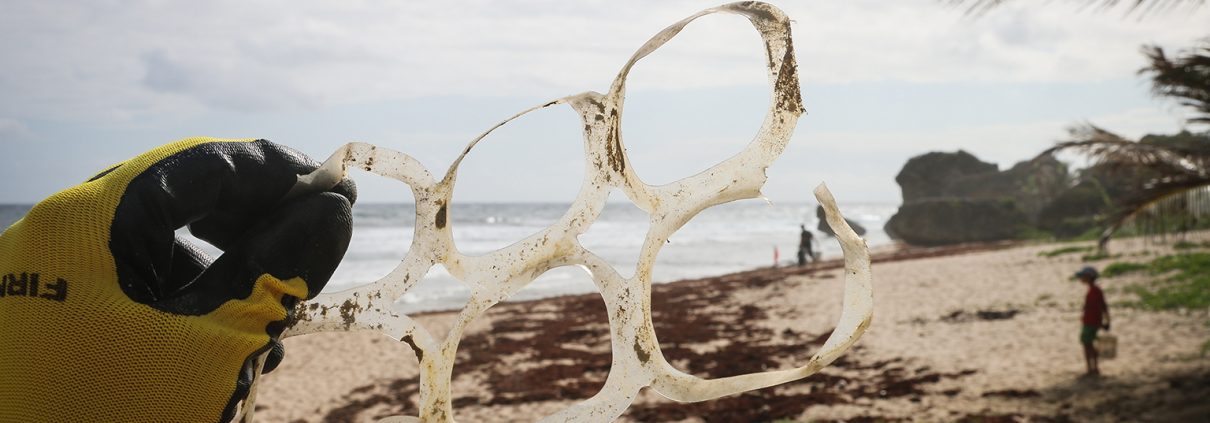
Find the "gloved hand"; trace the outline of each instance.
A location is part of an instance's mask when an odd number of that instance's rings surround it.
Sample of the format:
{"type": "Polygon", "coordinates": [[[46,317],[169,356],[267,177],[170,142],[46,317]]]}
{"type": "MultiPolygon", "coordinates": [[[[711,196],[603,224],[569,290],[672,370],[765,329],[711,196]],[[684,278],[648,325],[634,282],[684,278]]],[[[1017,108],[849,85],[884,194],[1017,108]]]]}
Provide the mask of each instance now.
{"type": "Polygon", "coordinates": [[[356,190],[348,179],[327,192],[286,197],[299,175],[312,171],[318,164],[298,152],[263,140],[226,140],[193,138],[162,146],[107,170],[84,183],[46,198],[0,236],[0,421],[195,422],[229,420],[247,394],[257,356],[271,350],[265,369],[271,370],[282,357],[279,336],[297,300],[316,296],[331,276],[347,248],[351,231],[350,207],[356,190]],[[185,224],[197,236],[224,251],[215,261],[173,233],[185,224]]]}

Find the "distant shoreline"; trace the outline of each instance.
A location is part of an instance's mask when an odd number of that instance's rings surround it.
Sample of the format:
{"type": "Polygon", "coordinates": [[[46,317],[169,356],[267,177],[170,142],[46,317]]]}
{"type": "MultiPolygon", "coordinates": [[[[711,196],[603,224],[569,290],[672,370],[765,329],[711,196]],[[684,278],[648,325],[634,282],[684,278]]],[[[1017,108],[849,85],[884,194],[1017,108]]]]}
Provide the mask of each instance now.
{"type": "MultiPolygon", "coordinates": [[[[804,266],[795,266],[763,267],[711,276],[681,279],[667,282],[653,282],[653,292],[669,289],[678,289],[680,285],[689,285],[705,283],[733,283],[758,282],[838,269],[844,267],[844,258],[834,258],[811,263],[804,266]]],[[[872,264],[967,254],[1005,249],[1023,245],[1023,241],[997,241],[999,242],[969,243],[949,246],[927,247],[910,246],[899,244],[884,246],[878,251],[871,251],[871,260],[872,264]]],[[[565,294],[539,298],[513,301],[506,300],[500,303],[513,305],[536,304],[553,300],[600,296],[598,291],[588,293],[565,294]]],[[[415,316],[426,316],[453,313],[458,313],[460,308],[421,311],[408,314],[415,316]]]]}

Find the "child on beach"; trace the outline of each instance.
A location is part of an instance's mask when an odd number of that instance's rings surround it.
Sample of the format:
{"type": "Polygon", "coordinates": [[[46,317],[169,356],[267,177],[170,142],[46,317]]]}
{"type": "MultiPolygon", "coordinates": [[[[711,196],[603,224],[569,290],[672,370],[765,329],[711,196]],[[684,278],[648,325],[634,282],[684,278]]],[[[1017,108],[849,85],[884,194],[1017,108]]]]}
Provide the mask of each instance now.
{"type": "Polygon", "coordinates": [[[1093,267],[1087,266],[1076,273],[1075,277],[1088,286],[1084,304],[1080,337],[1080,341],[1083,346],[1087,369],[1087,375],[1094,376],[1099,374],[1097,359],[1098,355],[1094,345],[1098,329],[1102,328],[1106,330],[1110,329],[1110,318],[1107,305],[1102,291],[1095,283],[1099,273],[1093,267]]]}

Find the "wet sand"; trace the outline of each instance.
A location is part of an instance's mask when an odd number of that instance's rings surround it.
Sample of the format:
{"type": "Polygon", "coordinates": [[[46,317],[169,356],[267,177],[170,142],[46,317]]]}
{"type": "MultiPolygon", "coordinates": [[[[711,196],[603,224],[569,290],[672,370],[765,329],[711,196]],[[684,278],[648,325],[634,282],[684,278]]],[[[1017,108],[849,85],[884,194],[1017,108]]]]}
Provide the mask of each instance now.
{"type": "MultiPolygon", "coordinates": [[[[1123,287],[1149,279],[1141,275],[1102,280],[1114,320],[1113,333],[1119,337],[1118,358],[1102,362],[1102,378],[1087,378],[1077,337],[1084,287],[1069,276],[1083,264],[1080,252],[1045,259],[1037,254],[1070,244],[1026,245],[996,244],[930,249],[887,250],[875,253],[875,315],[873,325],[855,348],[823,372],[803,380],[750,393],[694,404],[677,404],[645,389],[622,421],[959,421],[1208,421],[1210,411],[1210,359],[1199,352],[1210,335],[1206,312],[1149,312],[1114,305],[1134,298],[1123,287]]],[[[826,339],[839,314],[842,288],[838,261],[801,268],[766,269],[654,286],[653,319],[664,355],[681,370],[710,379],[803,364],[826,339]]],[[[455,414],[460,421],[533,421],[594,393],[602,386],[611,362],[604,304],[596,293],[498,305],[477,322],[461,343],[454,384],[455,414]]],[[[266,378],[257,404],[259,421],[369,421],[394,414],[417,414],[417,363],[410,347],[373,333],[332,333],[286,339],[287,359],[266,378]]],[[[1172,249],[1130,238],[1110,244],[1118,258],[1089,263],[1101,267],[1115,261],[1145,261],[1172,249]]],[[[416,317],[437,336],[443,336],[453,319],[453,313],[431,313],[416,317]]],[[[1192,240],[1210,240],[1210,232],[1191,235],[1192,240]]]]}

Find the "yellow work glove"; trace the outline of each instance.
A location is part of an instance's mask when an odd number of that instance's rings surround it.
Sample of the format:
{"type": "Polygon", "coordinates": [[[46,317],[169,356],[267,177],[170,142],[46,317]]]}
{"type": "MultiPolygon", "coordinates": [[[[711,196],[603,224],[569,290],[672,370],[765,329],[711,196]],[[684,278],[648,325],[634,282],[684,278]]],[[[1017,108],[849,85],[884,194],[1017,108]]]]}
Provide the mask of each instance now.
{"type": "Polygon", "coordinates": [[[257,356],[270,351],[265,371],[271,370],[283,356],[278,338],[296,301],[319,294],[347,249],[351,231],[350,207],[356,191],[347,179],[328,192],[287,196],[299,175],[310,172],[318,165],[306,156],[268,141],[192,138],[163,146],[108,169],[88,181],[44,199],[0,236],[0,422],[209,422],[230,420],[248,392],[257,356]],[[174,234],[175,229],[188,225],[191,233],[224,251],[214,260],[174,234]]]}

